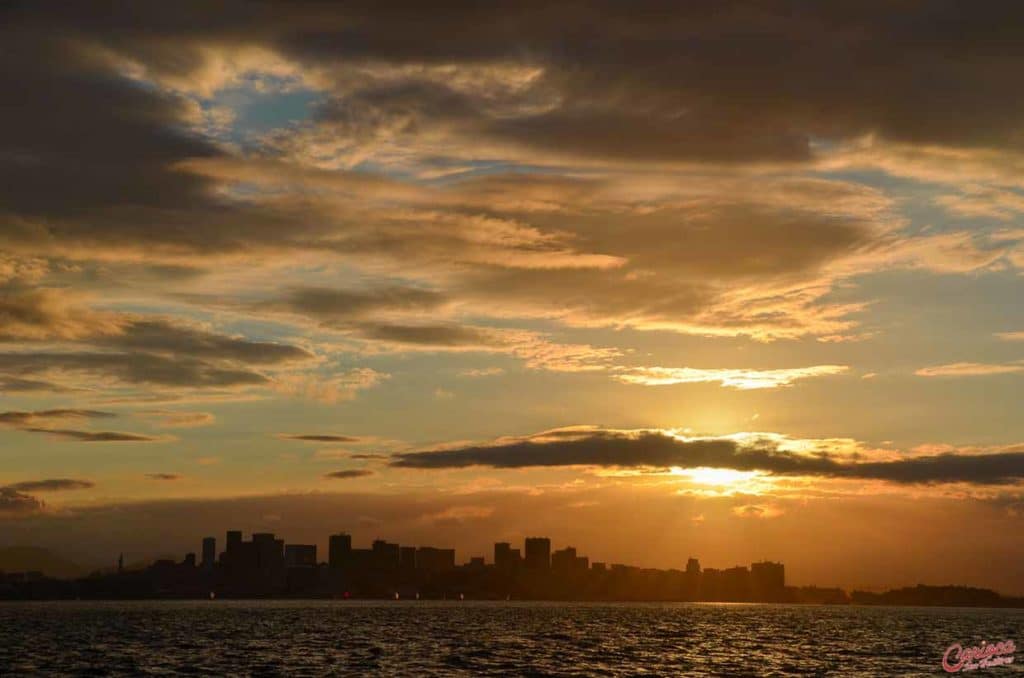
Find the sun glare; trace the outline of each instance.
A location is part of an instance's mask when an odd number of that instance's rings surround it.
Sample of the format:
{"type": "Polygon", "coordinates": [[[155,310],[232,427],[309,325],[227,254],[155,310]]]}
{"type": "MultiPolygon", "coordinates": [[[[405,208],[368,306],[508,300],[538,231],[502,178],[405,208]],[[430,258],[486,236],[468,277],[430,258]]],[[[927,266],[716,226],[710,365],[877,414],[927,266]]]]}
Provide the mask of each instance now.
{"type": "Polygon", "coordinates": [[[712,486],[730,486],[750,480],[760,475],[757,471],[741,471],[730,469],[702,467],[683,469],[685,468],[672,468],[672,474],[684,476],[695,483],[712,486]]]}

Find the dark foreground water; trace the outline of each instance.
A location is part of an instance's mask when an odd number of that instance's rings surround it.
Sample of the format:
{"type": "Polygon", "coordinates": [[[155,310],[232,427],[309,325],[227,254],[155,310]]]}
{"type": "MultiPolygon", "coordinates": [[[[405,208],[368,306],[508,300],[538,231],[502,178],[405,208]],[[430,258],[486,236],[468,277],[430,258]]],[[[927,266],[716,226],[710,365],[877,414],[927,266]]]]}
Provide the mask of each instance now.
{"type": "MultiPolygon", "coordinates": [[[[973,644],[1011,639],[1024,646],[1024,610],[925,608],[883,608],[710,604],[618,604],[275,601],[72,603],[0,603],[0,675],[138,675],[142,674],[265,675],[683,675],[945,675],[940,665],[943,652],[954,641],[973,644]]],[[[1024,673],[1024,651],[1016,664],[974,670],[978,676],[1009,676],[1024,673]]]]}

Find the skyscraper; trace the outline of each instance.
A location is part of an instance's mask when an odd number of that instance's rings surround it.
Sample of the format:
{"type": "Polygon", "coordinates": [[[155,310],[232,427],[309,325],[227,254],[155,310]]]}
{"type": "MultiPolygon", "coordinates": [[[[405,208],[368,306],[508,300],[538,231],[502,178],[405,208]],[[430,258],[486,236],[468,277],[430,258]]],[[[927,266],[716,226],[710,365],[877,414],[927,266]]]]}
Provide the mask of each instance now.
{"type": "Polygon", "coordinates": [[[397,570],[400,564],[400,546],[396,543],[391,543],[378,539],[372,543],[373,558],[376,568],[383,570],[397,570]]]}
{"type": "Polygon", "coordinates": [[[545,570],[550,568],[550,554],[551,552],[550,539],[545,537],[527,537],[525,540],[525,567],[532,569],[541,569],[545,570]]]}
{"type": "Polygon", "coordinates": [[[766,561],[753,563],[750,568],[750,576],[752,593],[757,600],[773,600],[781,597],[785,587],[785,578],[784,565],[780,563],[766,561]]]}
{"type": "Polygon", "coordinates": [[[307,568],[316,567],[317,563],[316,552],[316,545],[292,544],[287,544],[284,549],[284,555],[285,563],[288,568],[307,568]]]}
{"type": "Polygon", "coordinates": [[[402,570],[408,572],[416,569],[416,548],[411,546],[403,546],[400,550],[400,566],[402,570]]]}
{"type": "Polygon", "coordinates": [[[209,569],[213,568],[216,558],[216,538],[211,536],[209,537],[205,537],[202,541],[202,567],[205,569],[209,569]]]}
{"type": "Polygon", "coordinates": [[[577,557],[576,549],[573,547],[568,547],[564,549],[555,551],[551,557],[551,570],[564,574],[569,572],[574,569],[577,557]]]}
{"type": "Polygon", "coordinates": [[[417,570],[430,573],[436,573],[449,571],[454,569],[455,565],[455,549],[443,549],[431,547],[419,547],[416,551],[416,566],[417,570]]]}
{"type": "Polygon", "coordinates": [[[226,534],[226,540],[225,561],[230,565],[235,565],[238,561],[242,543],[242,532],[239,530],[229,530],[226,534]]]}
{"type": "Polygon", "coordinates": [[[517,552],[511,548],[510,544],[506,542],[502,542],[494,544],[494,563],[497,569],[503,572],[512,572],[518,564],[519,557],[517,552]]]}
{"type": "Polygon", "coordinates": [[[330,569],[342,569],[350,559],[352,548],[352,539],[350,535],[346,533],[339,533],[329,536],[329,553],[328,561],[330,569]]]}

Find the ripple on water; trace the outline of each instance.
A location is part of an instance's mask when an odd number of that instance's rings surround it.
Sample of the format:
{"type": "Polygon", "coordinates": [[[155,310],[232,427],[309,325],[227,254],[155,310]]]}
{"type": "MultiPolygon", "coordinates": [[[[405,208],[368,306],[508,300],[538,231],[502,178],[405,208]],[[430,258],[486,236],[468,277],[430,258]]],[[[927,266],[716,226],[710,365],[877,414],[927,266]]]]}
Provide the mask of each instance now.
{"type": "MultiPolygon", "coordinates": [[[[1024,640],[1024,610],[960,610],[944,608],[876,608],[760,605],[488,603],[453,602],[267,601],[0,603],[0,674],[27,675],[277,675],[300,676],[347,675],[660,675],[936,675],[943,650],[953,641],[1024,640]]],[[[1024,672],[1021,663],[995,668],[984,675],[1005,676],[1024,672]]]]}

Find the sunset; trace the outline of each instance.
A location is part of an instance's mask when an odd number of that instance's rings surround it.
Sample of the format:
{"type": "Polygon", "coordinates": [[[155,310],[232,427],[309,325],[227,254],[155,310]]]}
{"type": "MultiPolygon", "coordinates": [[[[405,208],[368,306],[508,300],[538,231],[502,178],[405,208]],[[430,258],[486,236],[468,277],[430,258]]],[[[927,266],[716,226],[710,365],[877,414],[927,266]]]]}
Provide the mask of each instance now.
{"type": "MultiPolygon", "coordinates": [[[[672,571],[785,563],[785,586],[876,594],[915,586],[988,588],[1011,601],[1024,596],[1024,12],[1017,3],[875,2],[287,3],[14,2],[2,8],[0,175],[0,570],[68,580],[180,560],[214,536],[207,567],[233,568],[227,531],[318,547],[282,552],[290,568],[328,562],[332,536],[454,550],[453,567],[498,567],[496,546],[542,536],[577,561],[672,571]]],[[[631,599],[638,589],[600,588],[594,573],[589,588],[560,588],[545,579],[478,589],[485,598],[631,599]]],[[[375,589],[332,558],[336,579],[320,579],[317,596],[465,595],[447,583],[375,589]]],[[[1007,641],[1024,627],[1019,613],[985,638],[941,634],[921,670],[935,670],[947,644],[1007,641]]],[[[203,596],[246,597],[258,589],[250,588],[196,584],[203,596]]],[[[643,594],[652,600],[716,600],[689,580],[690,594],[643,594]]],[[[756,594],[752,600],[799,604],[798,593],[756,594]]]]}

